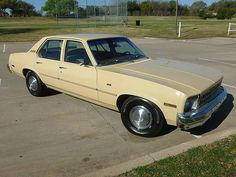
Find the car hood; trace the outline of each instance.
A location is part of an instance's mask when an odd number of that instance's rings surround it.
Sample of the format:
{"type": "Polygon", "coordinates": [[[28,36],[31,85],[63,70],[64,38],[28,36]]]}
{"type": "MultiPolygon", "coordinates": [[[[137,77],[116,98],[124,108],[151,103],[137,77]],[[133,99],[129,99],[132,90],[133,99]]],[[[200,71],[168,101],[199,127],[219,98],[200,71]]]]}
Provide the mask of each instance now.
{"type": "Polygon", "coordinates": [[[205,90],[221,80],[222,80],[223,76],[221,73],[213,69],[195,64],[193,64],[171,60],[161,59],[152,60],[148,59],[149,60],[141,60],[139,63],[138,61],[131,63],[120,65],[115,67],[117,71],[122,72],[126,74],[158,82],[167,83],[167,85],[180,91],[184,89],[178,89],[181,88],[185,88],[184,90],[189,90],[199,93],[203,92],[205,90]]]}

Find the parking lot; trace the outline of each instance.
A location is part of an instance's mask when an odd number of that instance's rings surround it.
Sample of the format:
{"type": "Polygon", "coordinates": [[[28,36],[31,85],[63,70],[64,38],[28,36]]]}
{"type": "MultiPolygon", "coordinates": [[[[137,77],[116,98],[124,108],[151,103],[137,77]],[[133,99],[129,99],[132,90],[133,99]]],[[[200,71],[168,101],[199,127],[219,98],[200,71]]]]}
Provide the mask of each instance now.
{"type": "Polygon", "coordinates": [[[229,129],[236,126],[236,115],[234,106],[236,95],[236,39],[220,38],[192,40],[171,40],[148,38],[131,39],[153,59],[164,58],[194,63],[214,68],[223,72],[225,77],[223,83],[229,93],[227,99],[220,109],[204,126],[188,131],[182,131],[174,127],[169,127],[161,136],[153,138],[143,138],[130,134],[124,127],[121,121],[119,113],[104,108],[61,93],[53,93],[49,96],[38,98],[31,96],[28,92],[25,85],[25,80],[9,73],[6,68],[7,61],[10,53],[27,51],[35,42],[11,43],[0,43],[0,160],[0,176],[9,177],[33,177],[42,176],[46,177],[53,176],[61,177],[66,176],[77,176],[91,172],[137,158],[146,154],[154,152],[217,132],[229,129]]]}

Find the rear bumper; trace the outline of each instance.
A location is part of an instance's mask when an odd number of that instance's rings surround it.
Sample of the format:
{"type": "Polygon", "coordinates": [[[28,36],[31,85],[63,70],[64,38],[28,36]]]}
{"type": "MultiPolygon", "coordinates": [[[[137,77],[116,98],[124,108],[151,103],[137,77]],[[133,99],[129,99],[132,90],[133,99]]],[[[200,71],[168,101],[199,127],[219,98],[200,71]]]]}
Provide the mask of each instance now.
{"type": "Polygon", "coordinates": [[[183,113],[177,114],[177,121],[178,127],[179,127],[186,130],[190,129],[203,125],[211,116],[222,104],[225,100],[227,96],[227,92],[225,88],[221,86],[221,91],[220,89],[219,93],[214,99],[197,110],[192,112],[187,113],[183,113]]]}

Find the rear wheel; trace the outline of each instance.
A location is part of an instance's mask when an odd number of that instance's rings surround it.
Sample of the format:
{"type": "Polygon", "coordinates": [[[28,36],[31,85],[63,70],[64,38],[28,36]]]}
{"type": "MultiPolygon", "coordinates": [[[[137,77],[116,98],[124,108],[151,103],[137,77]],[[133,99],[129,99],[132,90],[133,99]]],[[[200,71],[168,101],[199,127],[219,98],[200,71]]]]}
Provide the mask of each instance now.
{"type": "Polygon", "coordinates": [[[165,122],[165,121],[164,117],[161,111],[156,105],[149,101],[145,99],[137,97],[129,97],[124,103],[121,109],[121,115],[122,121],[125,127],[132,133],[141,136],[150,137],[157,136],[161,131],[165,122]]]}
{"type": "Polygon", "coordinates": [[[37,74],[32,71],[28,71],[30,72],[27,72],[26,77],[26,85],[29,91],[33,96],[38,96],[36,97],[42,96],[44,95],[46,87],[39,77],[38,76],[37,74]]]}

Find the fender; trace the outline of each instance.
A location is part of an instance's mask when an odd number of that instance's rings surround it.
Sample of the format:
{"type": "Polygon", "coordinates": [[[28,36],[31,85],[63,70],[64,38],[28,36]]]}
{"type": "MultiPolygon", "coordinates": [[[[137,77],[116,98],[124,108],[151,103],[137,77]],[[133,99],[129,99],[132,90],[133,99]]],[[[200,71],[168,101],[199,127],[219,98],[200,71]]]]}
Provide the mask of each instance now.
{"type": "MultiPolygon", "coordinates": [[[[145,94],[142,94],[134,92],[126,92],[124,93],[119,93],[117,97],[117,101],[118,101],[120,97],[125,95],[130,96],[134,96],[142,98],[151,102],[159,108],[163,114],[166,120],[167,124],[176,126],[177,124],[177,118],[176,120],[177,113],[177,111],[178,113],[177,108],[169,107],[165,106],[163,101],[162,103],[161,101],[154,98],[149,95],[144,93],[145,94]]],[[[117,105],[118,109],[120,108],[117,105]]]]}

